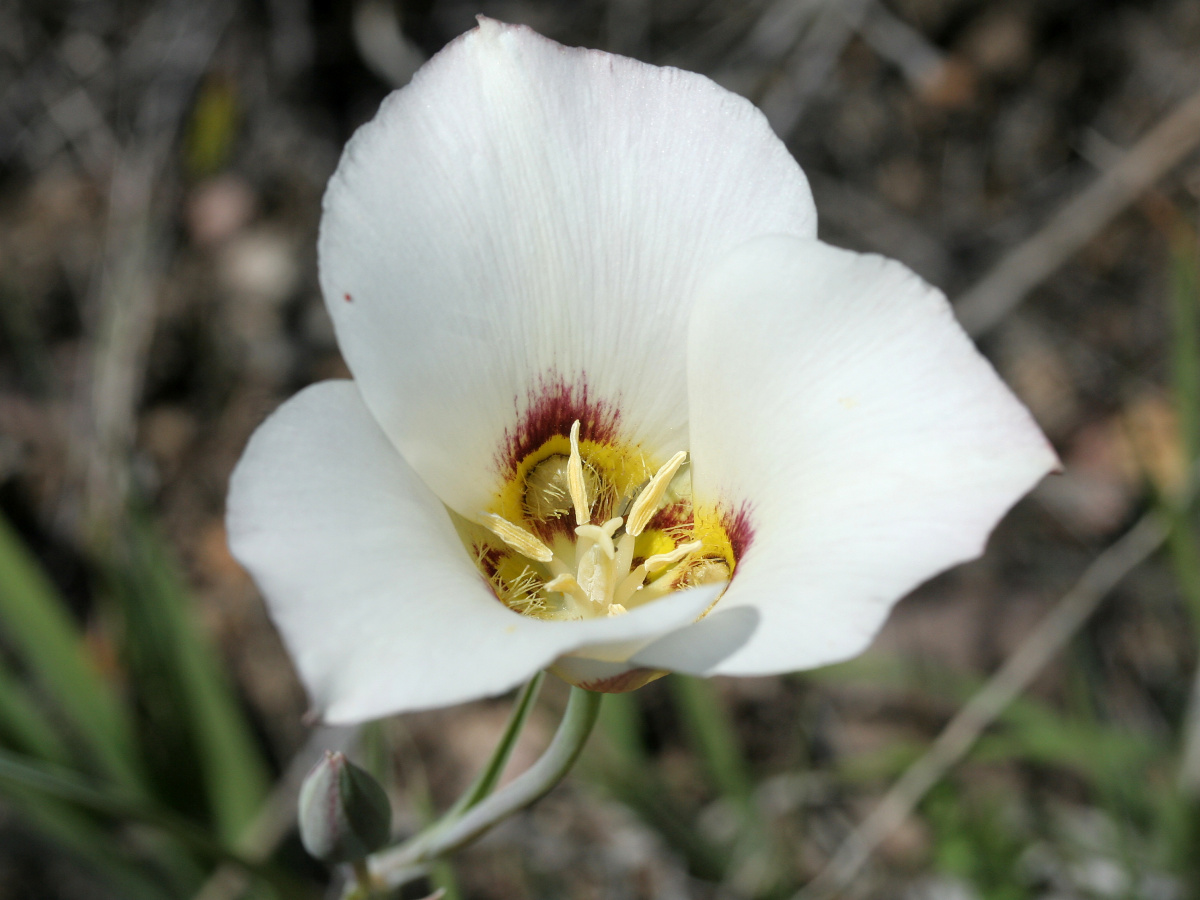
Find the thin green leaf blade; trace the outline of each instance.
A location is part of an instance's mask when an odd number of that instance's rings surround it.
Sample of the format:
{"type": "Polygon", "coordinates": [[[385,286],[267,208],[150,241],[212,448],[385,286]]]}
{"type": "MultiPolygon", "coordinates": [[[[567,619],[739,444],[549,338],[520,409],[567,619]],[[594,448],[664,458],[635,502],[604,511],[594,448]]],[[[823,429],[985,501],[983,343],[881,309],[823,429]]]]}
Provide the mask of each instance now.
{"type": "Polygon", "coordinates": [[[66,743],[39,707],[27,688],[7,669],[0,666],[0,741],[9,746],[15,747],[34,757],[64,765],[68,764],[71,755],[66,743]]]}
{"type": "Polygon", "coordinates": [[[80,632],[59,595],[7,521],[0,517],[0,620],[6,643],[44,695],[60,712],[104,773],[130,787],[141,783],[130,726],[113,688],[99,671],[80,632]]]}
{"type": "Polygon", "coordinates": [[[229,682],[193,617],[191,599],[178,568],[157,536],[146,522],[132,523],[129,544],[128,575],[122,595],[127,615],[152,626],[141,635],[152,634],[158,637],[158,646],[138,648],[153,656],[153,663],[167,683],[166,695],[174,699],[180,727],[185,731],[199,764],[208,806],[217,834],[226,846],[234,846],[242,832],[253,820],[267,794],[269,780],[267,764],[229,682]]]}

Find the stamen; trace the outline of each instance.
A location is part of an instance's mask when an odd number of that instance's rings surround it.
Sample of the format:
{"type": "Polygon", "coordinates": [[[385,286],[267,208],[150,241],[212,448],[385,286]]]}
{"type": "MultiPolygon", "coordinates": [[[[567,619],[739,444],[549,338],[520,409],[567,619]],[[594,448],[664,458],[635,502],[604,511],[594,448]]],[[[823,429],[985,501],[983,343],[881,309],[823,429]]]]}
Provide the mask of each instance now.
{"type": "Polygon", "coordinates": [[[637,596],[639,606],[660,598],[678,589],[680,580],[683,576],[687,567],[687,562],[681,562],[660,576],[654,581],[642,587],[637,596]]]}
{"type": "MultiPolygon", "coordinates": [[[[641,565],[631,571],[619,582],[614,591],[613,602],[617,604],[623,604],[629,601],[638,591],[643,590],[643,584],[647,575],[669,567],[677,563],[703,547],[703,541],[692,541],[678,547],[669,553],[649,556],[641,565]]],[[[618,546],[618,554],[623,553],[624,547],[618,546]]],[[[624,542],[626,535],[620,541],[624,542]]]]}
{"type": "Polygon", "coordinates": [[[567,574],[562,574],[545,583],[544,588],[547,591],[567,594],[579,601],[586,604],[591,600],[573,575],[567,574]]]}
{"type": "Polygon", "coordinates": [[[617,586],[614,592],[614,604],[621,605],[625,603],[638,591],[642,588],[647,573],[644,564],[639,566],[623,578],[617,586]]]}
{"type": "Polygon", "coordinates": [[[570,436],[570,453],[568,465],[568,486],[578,525],[587,525],[591,520],[590,504],[588,500],[582,460],[579,446],[580,420],[576,420],[571,427],[570,436]]]}
{"type": "Polygon", "coordinates": [[[613,603],[608,606],[607,613],[608,618],[626,614],[628,611],[621,603],[613,603]]]}
{"type": "MultiPolygon", "coordinates": [[[[510,608],[523,614],[532,615],[546,608],[545,599],[540,595],[541,581],[533,570],[527,567],[522,572],[520,576],[510,584],[499,583],[500,590],[504,593],[504,600],[510,608]]],[[[497,583],[500,579],[496,579],[493,584],[497,583]]]]}
{"type": "Polygon", "coordinates": [[[644,565],[648,573],[653,573],[667,568],[683,559],[687,556],[703,548],[703,541],[696,540],[679,546],[669,553],[652,555],[645,560],[644,565]]]}
{"type": "Polygon", "coordinates": [[[629,511],[626,529],[627,533],[636,536],[640,535],[655,513],[668,486],[687,457],[687,451],[679,451],[659,469],[633,503],[629,511]]]}
{"type": "Polygon", "coordinates": [[[552,550],[531,533],[496,514],[480,512],[478,516],[481,524],[498,537],[512,549],[526,557],[543,563],[550,562],[554,557],[552,550]]]}

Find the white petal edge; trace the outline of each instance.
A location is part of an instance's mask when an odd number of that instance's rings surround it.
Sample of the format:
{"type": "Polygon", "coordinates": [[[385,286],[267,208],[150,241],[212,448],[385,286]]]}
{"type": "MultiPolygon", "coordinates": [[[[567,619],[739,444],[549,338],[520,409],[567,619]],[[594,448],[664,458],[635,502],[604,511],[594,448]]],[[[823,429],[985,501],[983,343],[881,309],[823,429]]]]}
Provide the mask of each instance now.
{"type": "Polygon", "coordinates": [[[318,714],[331,723],[359,722],[396,712],[436,707],[505,692],[560,656],[593,646],[608,656],[617,645],[632,653],[669,632],[689,625],[712,602],[712,592],[692,591],[676,594],[620,617],[576,622],[546,622],[523,617],[500,605],[467,555],[442,504],[404,462],[370,415],[352,381],[333,381],[312,386],[285,403],[257,429],[231,478],[227,517],[231,550],[259,584],[318,714]]]}
{"type": "Polygon", "coordinates": [[[760,616],[757,610],[748,606],[732,606],[728,608],[718,608],[701,620],[657,639],[633,655],[630,662],[639,666],[701,676],[710,674],[736,651],[747,644],[759,626],[760,616]]]}
{"type": "Polygon", "coordinates": [[[721,674],[758,675],[815,667],[854,656],[869,644],[893,604],[925,579],[982,553],[989,533],[1010,506],[1057,464],[1057,457],[1034,422],[958,325],[944,296],[897,262],[782,236],[757,239],[731,253],[709,273],[699,294],[689,334],[689,382],[695,498],[746,512],[753,536],[717,609],[753,607],[763,620],[748,641],[710,671],[721,674]]]}
{"type": "MultiPolygon", "coordinates": [[[[698,621],[649,642],[643,640],[631,655],[626,645],[625,655],[596,652],[596,648],[562,657],[556,663],[552,670],[572,683],[586,686],[604,684],[636,670],[658,670],[698,676],[708,675],[725,659],[748,640],[758,625],[759,617],[757,610],[749,607],[737,607],[711,613],[698,621]]],[[[712,600],[724,586],[696,590],[712,600]]]]}
{"type": "Polygon", "coordinates": [[[527,409],[564,384],[573,397],[619,409],[622,434],[660,461],[687,444],[685,346],[688,308],[701,266],[755,235],[778,232],[815,236],[815,212],[805,177],[758,109],[702,76],[599,52],[563,47],[527,29],[481,18],[479,27],[455,40],[432,59],[351,139],[326,193],[319,245],[321,283],[343,353],[375,417],[420,476],[451,508],[470,517],[494,498],[504,434],[513,433],[527,409]]]}

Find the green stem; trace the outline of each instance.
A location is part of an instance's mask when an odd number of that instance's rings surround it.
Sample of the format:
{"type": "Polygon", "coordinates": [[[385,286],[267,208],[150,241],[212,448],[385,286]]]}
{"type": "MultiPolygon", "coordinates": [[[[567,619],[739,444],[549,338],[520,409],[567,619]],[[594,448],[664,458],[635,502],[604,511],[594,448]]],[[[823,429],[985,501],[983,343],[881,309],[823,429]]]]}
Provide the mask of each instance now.
{"type": "Polygon", "coordinates": [[[405,843],[372,856],[371,869],[376,881],[390,888],[398,887],[420,874],[425,864],[471,843],[504,819],[535,802],[551,790],[570,770],[583,748],[597,719],[603,695],[573,687],[560,725],[550,745],[536,763],[502,789],[483,798],[459,814],[450,813],[438,823],[405,843]]]}
{"type": "Polygon", "coordinates": [[[539,672],[520,692],[500,740],[487,764],[468,789],[445,815],[444,820],[456,818],[477,804],[494,790],[505,769],[538,695],[545,676],[545,672],[539,672]]]}
{"type": "Polygon", "coordinates": [[[356,886],[352,890],[351,897],[358,899],[365,900],[373,896],[373,880],[365,859],[359,859],[352,863],[356,886]]]}

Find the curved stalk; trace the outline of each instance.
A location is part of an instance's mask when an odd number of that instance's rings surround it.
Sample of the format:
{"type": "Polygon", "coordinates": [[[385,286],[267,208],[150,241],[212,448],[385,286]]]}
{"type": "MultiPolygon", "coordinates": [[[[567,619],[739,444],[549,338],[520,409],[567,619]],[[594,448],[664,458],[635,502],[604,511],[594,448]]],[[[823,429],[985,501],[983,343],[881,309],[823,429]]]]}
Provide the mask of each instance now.
{"type": "Polygon", "coordinates": [[[371,874],[376,885],[394,888],[421,874],[425,863],[454,851],[470,843],[512,814],[535,802],[551,790],[569,771],[581,752],[596,721],[603,695],[573,687],[560,725],[550,745],[536,763],[505,787],[481,799],[457,816],[453,812],[433,826],[405,843],[374,855],[370,860],[371,874]]]}
{"type": "Polygon", "coordinates": [[[477,804],[494,790],[510,758],[538,695],[545,676],[545,672],[540,672],[520,691],[501,738],[489,761],[472,784],[444,816],[444,821],[456,818],[477,804]]]}

